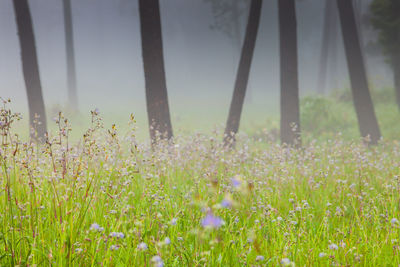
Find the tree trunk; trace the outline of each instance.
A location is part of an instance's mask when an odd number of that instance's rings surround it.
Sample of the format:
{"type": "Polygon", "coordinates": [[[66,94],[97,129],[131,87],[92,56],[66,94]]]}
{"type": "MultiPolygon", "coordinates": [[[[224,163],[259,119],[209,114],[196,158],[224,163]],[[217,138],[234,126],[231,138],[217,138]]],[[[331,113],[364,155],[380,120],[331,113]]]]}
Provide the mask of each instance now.
{"type": "Polygon", "coordinates": [[[368,87],[366,71],[362,54],[360,40],[357,30],[357,26],[352,1],[346,0],[337,0],[339,14],[340,18],[343,37],[347,61],[350,76],[353,100],[359,123],[359,127],[362,137],[367,137],[368,135],[372,144],[376,144],[381,137],[379,126],[375,114],[370,92],[368,87]]]}
{"type": "Polygon", "coordinates": [[[317,92],[321,94],[325,94],[327,82],[328,66],[328,62],[330,47],[333,41],[332,38],[333,36],[331,31],[333,22],[333,18],[334,2],[331,0],[326,0],[325,9],[324,19],[323,34],[320,59],[320,64],[318,80],[317,88],[317,92]]]}
{"type": "Polygon", "coordinates": [[[75,57],[74,47],[73,30],[72,16],[71,5],[71,0],[63,0],[64,20],[65,33],[66,49],[67,73],[67,78],[68,96],[69,104],[75,111],[78,107],[77,86],[76,78],[75,57]]]}
{"type": "Polygon", "coordinates": [[[29,6],[27,0],[13,0],[14,9],[20,44],[23,73],[26,87],[30,118],[30,127],[36,130],[35,132],[31,131],[31,137],[35,139],[42,140],[47,130],[45,109],[42,92],[36,48],[31,16],[29,6]]]}
{"type": "Polygon", "coordinates": [[[164,63],[162,37],[161,22],[159,4],[159,0],[139,0],[139,7],[141,27],[142,51],[145,79],[147,108],[151,140],[153,145],[157,142],[158,134],[160,134],[160,138],[170,139],[173,135],[169,110],[167,90],[164,63]]]}
{"type": "Polygon", "coordinates": [[[241,114],[247,87],[252,60],[257,37],[260,19],[262,4],[262,0],[252,0],[250,8],[247,26],[246,33],[242,49],[241,57],[237,73],[234,91],[230,107],[229,114],[225,131],[224,142],[226,146],[233,146],[235,141],[235,135],[238,131],[239,127],[241,114]]]}
{"type": "Polygon", "coordinates": [[[280,128],[281,142],[288,145],[301,146],[300,133],[299,97],[298,72],[297,38],[297,28],[295,4],[295,0],[278,0],[279,21],[280,43],[280,69],[281,91],[281,119],[280,128]]]}
{"type": "MultiPolygon", "coordinates": [[[[329,63],[330,68],[329,73],[330,77],[329,82],[328,84],[330,89],[338,89],[338,80],[340,79],[340,75],[338,71],[338,63],[337,65],[338,59],[338,45],[339,33],[338,16],[336,8],[334,7],[332,11],[333,12],[331,29],[330,30],[331,34],[330,57],[330,65],[329,63]]],[[[329,0],[332,1],[334,0],[329,0]]]]}

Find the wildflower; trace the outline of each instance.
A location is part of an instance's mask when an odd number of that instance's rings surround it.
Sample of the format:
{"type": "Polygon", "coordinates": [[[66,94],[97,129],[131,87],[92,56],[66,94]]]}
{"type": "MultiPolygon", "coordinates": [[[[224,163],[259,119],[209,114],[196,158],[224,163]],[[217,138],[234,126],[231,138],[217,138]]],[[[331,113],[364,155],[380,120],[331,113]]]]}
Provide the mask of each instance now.
{"type": "Polygon", "coordinates": [[[390,222],[391,222],[392,226],[398,226],[399,224],[399,220],[395,218],[392,218],[390,222]]]}
{"type": "Polygon", "coordinates": [[[148,249],[148,247],[146,243],[142,242],[136,247],[140,250],[143,250],[144,251],[148,249]]]}
{"type": "Polygon", "coordinates": [[[326,256],[326,253],[322,252],[320,254],[319,252],[319,257],[322,258],[326,256]]]}
{"type": "Polygon", "coordinates": [[[169,245],[171,242],[170,238],[168,237],[167,236],[164,240],[164,244],[167,245],[169,245]]]}
{"type": "Polygon", "coordinates": [[[121,239],[125,237],[125,235],[121,232],[111,232],[110,235],[112,237],[120,238],[121,239]]]}
{"type": "Polygon", "coordinates": [[[75,251],[76,253],[80,253],[84,250],[81,248],[76,248],[75,251]]]}
{"type": "Polygon", "coordinates": [[[117,236],[117,237],[121,239],[125,237],[125,235],[121,232],[119,232],[117,236]]]}
{"type": "Polygon", "coordinates": [[[176,225],[177,223],[177,219],[175,218],[173,218],[170,223],[172,225],[176,225]]]}
{"type": "Polygon", "coordinates": [[[329,245],[328,248],[332,250],[338,250],[338,245],[337,245],[333,243],[329,245]]]}
{"type": "Polygon", "coordinates": [[[94,230],[100,232],[104,230],[104,228],[99,226],[99,224],[95,223],[93,223],[90,228],[90,230],[94,230]]]}
{"type": "Polygon", "coordinates": [[[259,254],[256,258],[256,261],[263,261],[265,259],[264,256],[260,255],[259,254]]]}
{"type": "Polygon", "coordinates": [[[296,265],[287,258],[283,258],[281,261],[281,265],[286,266],[294,266],[296,265]]]}
{"type": "Polygon", "coordinates": [[[226,196],[222,202],[221,201],[221,206],[225,208],[231,208],[233,204],[232,200],[228,195],[227,198],[226,196]]]}
{"type": "Polygon", "coordinates": [[[242,184],[242,182],[239,176],[234,176],[236,177],[231,178],[231,183],[234,188],[237,188],[241,186],[242,184]]]}
{"type": "Polygon", "coordinates": [[[215,216],[211,213],[207,213],[209,214],[201,221],[203,227],[218,228],[225,223],[224,222],[221,218],[215,216]]]}
{"type": "Polygon", "coordinates": [[[178,242],[179,241],[183,241],[183,238],[181,237],[177,237],[178,242]]]}
{"type": "Polygon", "coordinates": [[[159,256],[157,255],[152,257],[151,262],[153,262],[154,266],[159,267],[163,267],[164,265],[162,258],[159,256]]]}
{"type": "Polygon", "coordinates": [[[119,246],[115,245],[111,245],[110,248],[110,250],[115,251],[113,250],[118,250],[119,248],[119,246]]]}

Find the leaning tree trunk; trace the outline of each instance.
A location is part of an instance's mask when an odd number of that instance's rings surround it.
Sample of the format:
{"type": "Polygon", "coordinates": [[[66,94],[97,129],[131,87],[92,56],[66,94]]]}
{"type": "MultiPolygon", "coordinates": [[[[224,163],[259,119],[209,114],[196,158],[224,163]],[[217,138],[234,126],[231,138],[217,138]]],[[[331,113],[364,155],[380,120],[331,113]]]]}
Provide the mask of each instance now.
{"type": "Polygon", "coordinates": [[[372,144],[376,144],[381,137],[379,126],[376,118],[372,101],[368,85],[366,72],[361,49],[360,39],[358,34],[353,5],[352,1],[348,0],[337,0],[338,9],[340,18],[343,37],[347,61],[350,76],[353,100],[358,119],[360,132],[363,137],[369,137],[372,144]]]}
{"type": "Polygon", "coordinates": [[[320,62],[319,75],[318,77],[317,92],[321,94],[325,94],[325,91],[327,83],[328,66],[328,62],[330,47],[333,42],[332,38],[333,36],[331,32],[332,29],[333,19],[334,2],[331,0],[326,0],[325,9],[324,19],[323,32],[323,36],[321,49],[320,62]]]}
{"type": "Polygon", "coordinates": [[[297,26],[296,19],[295,0],[278,0],[279,21],[280,43],[280,69],[281,91],[281,119],[280,128],[281,142],[288,145],[301,146],[300,133],[299,95],[298,74],[297,36],[297,26]]]}
{"type": "Polygon", "coordinates": [[[69,105],[76,111],[78,107],[77,88],[76,75],[74,46],[73,31],[72,15],[71,6],[71,0],[63,0],[64,21],[66,48],[67,75],[67,79],[68,95],[69,105]]]}
{"type": "Polygon", "coordinates": [[[142,50],[144,70],[146,91],[147,110],[152,144],[156,144],[159,133],[161,138],[171,139],[173,135],[169,110],[167,90],[164,63],[162,37],[161,22],[159,4],[159,0],[139,0],[139,5],[141,28],[142,50]]]}
{"type": "Polygon", "coordinates": [[[232,147],[235,142],[235,135],[238,131],[239,127],[241,114],[247,87],[251,65],[259,26],[262,4],[262,0],[252,0],[250,8],[247,26],[246,33],[242,50],[241,57],[237,74],[234,91],[231,104],[225,132],[224,143],[227,146],[232,147]]]}
{"type": "Polygon", "coordinates": [[[31,16],[29,6],[27,0],[13,0],[14,9],[20,44],[23,73],[26,87],[30,118],[30,127],[36,131],[31,131],[31,138],[42,140],[47,130],[45,109],[42,92],[37,55],[34,35],[31,16]]]}

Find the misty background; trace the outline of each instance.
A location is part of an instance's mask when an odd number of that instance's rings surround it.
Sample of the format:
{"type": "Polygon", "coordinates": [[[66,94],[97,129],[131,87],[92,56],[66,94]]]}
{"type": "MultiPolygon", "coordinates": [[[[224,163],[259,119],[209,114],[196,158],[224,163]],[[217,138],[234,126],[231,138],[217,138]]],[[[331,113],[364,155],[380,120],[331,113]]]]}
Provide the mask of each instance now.
{"type": "MultiPolygon", "coordinates": [[[[160,0],[166,75],[170,108],[174,127],[196,126],[200,130],[208,129],[216,124],[225,124],[228,112],[240,54],[238,41],[211,27],[214,17],[210,4],[203,0],[160,0]]],[[[139,17],[137,1],[119,0],[72,0],[72,8],[78,89],[79,108],[84,117],[89,117],[87,111],[97,108],[112,119],[128,119],[129,113],[134,113],[143,126],[147,123],[139,17]]],[[[269,116],[279,116],[279,42],[277,1],[264,1],[261,20],[243,113],[242,124],[255,123],[262,125],[269,116]]],[[[62,1],[48,0],[30,0],[44,99],[48,113],[52,113],[65,106],[67,101],[65,38],[62,1]]],[[[300,95],[316,93],[322,38],[325,1],[317,0],[297,0],[297,8],[300,95]]],[[[20,50],[12,4],[12,0],[0,2],[0,34],[2,38],[0,45],[0,96],[12,99],[14,109],[27,114],[27,101],[21,65],[20,50]]],[[[365,54],[369,80],[372,87],[380,88],[392,85],[393,78],[382,56],[365,54]]],[[[337,45],[337,68],[327,70],[336,76],[328,76],[329,90],[349,88],[349,81],[339,23],[336,45],[337,45]]],[[[367,47],[375,33],[360,21],[363,43],[367,47]]],[[[248,15],[247,11],[240,16],[241,42],[243,38],[248,15]]],[[[360,11],[367,12],[370,0],[356,1],[360,11]]]]}

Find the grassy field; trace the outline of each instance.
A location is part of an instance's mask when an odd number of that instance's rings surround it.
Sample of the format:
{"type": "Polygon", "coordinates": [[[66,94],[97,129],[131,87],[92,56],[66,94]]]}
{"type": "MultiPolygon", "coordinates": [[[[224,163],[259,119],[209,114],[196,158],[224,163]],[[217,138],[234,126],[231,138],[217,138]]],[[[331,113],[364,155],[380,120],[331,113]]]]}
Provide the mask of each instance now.
{"type": "MultiPolygon", "coordinates": [[[[368,147],[359,140],[351,103],[345,94],[324,98],[309,97],[302,100],[302,120],[304,132],[304,147],[298,150],[279,146],[276,141],[276,129],[269,127],[256,127],[239,135],[236,151],[226,151],[221,144],[221,132],[217,131],[211,134],[183,134],[177,137],[174,144],[161,144],[154,151],[137,138],[136,124],[132,118],[126,130],[105,126],[97,114],[92,114],[92,122],[80,142],[70,142],[70,127],[61,116],[46,145],[23,142],[16,136],[10,121],[17,118],[4,107],[1,113],[0,180],[0,266],[281,266],[396,266],[400,264],[400,144],[396,139],[400,131],[398,111],[394,104],[387,104],[392,98],[379,97],[378,92],[374,98],[385,139],[376,147],[368,147]]],[[[277,125],[276,120],[271,119],[271,125],[277,125]]]]}

